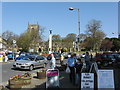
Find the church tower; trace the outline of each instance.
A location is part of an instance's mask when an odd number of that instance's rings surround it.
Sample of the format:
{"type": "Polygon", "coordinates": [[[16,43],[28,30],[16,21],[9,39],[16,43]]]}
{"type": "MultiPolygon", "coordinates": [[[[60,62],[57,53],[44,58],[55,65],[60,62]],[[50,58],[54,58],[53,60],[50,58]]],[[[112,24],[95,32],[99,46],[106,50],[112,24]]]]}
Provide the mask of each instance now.
{"type": "Polygon", "coordinates": [[[28,22],[28,29],[26,29],[30,32],[33,32],[31,31],[35,30],[39,32],[39,27],[38,23],[36,24],[29,24],[28,22]]]}

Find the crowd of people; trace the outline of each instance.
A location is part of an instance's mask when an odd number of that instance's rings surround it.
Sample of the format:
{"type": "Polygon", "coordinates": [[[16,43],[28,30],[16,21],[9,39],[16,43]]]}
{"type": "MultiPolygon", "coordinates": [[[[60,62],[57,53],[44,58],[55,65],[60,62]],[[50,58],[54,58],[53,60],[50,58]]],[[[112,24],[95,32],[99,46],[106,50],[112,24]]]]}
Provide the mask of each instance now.
{"type": "Polygon", "coordinates": [[[91,57],[87,51],[84,58],[84,63],[81,59],[82,58],[77,58],[75,53],[72,54],[70,58],[68,58],[68,61],[67,66],[69,67],[70,71],[69,76],[70,82],[74,83],[72,84],[74,85],[78,85],[76,86],[80,87],[80,84],[81,72],[89,72],[90,66],[91,64],[90,59],[91,61],[91,57]],[[85,62],[86,67],[84,69],[84,64],[85,62]]]}
{"type": "MultiPolygon", "coordinates": [[[[84,61],[81,60],[84,58],[78,58],[76,55],[76,53],[71,54],[70,58],[69,56],[68,58],[66,66],[69,67],[70,70],[69,77],[70,82],[74,85],[78,85],[76,86],[80,87],[80,82],[81,72],[89,72],[90,67],[91,63],[90,61],[91,59],[91,54],[90,56],[88,52],[85,53],[84,61]],[[85,67],[84,65],[85,63],[85,67]]],[[[56,67],[56,62],[55,58],[53,54],[51,54],[50,67],[51,69],[55,69],[56,67]]],[[[60,64],[63,65],[63,61],[64,59],[63,55],[61,55],[60,64]]]]}

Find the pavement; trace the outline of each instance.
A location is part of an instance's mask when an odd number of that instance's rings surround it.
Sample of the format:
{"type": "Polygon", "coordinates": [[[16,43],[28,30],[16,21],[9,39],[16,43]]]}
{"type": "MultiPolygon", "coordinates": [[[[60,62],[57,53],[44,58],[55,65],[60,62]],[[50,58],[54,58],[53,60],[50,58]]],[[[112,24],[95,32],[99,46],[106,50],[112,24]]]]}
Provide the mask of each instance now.
{"type": "MultiPolygon", "coordinates": [[[[32,90],[41,89],[39,90],[44,89],[42,90],[46,89],[46,79],[38,79],[37,77],[37,73],[33,73],[35,74],[32,74],[31,84],[27,85],[24,85],[21,90],[23,89],[32,90]]],[[[73,89],[78,88],[72,84],[69,80],[69,74],[65,72],[66,71],[58,68],[59,70],[59,76],[60,88],[75,88],[73,89]]],[[[11,90],[8,85],[8,80],[7,82],[3,82],[1,85],[4,87],[0,87],[1,88],[3,89],[1,90],[11,90]]]]}
{"type": "MultiPolygon", "coordinates": [[[[31,84],[30,85],[26,85],[22,87],[22,89],[33,90],[40,89],[41,90],[41,89],[45,90],[46,88],[46,79],[39,79],[38,80],[37,75],[35,72],[33,75],[32,73],[32,77],[31,84]]],[[[69,80],[69,74],[66,73],[65,70],[60,70],[62,69],[58,68],[59,70],[59,75],[60,89],[64,89],[62,88],[67,89],[78,89],[76,85],[75,87],[69,80]]],[[[100,69],[113,69],[114,70],[114,74],[115,86],[115,90],[120,90],[120,82],[119,84],[120,80],[120,69],[116,67],[116,65],[113,67],[103,67],[100,69]]],[[[8,86],[8,82],[2,82],[4,83],[0,84],[1,85],[3,85],[3,89],[1,90],[11,90],[8,86]]],[[[0,87],[1,89],[2,87],[0,85],[0,87]]]]}

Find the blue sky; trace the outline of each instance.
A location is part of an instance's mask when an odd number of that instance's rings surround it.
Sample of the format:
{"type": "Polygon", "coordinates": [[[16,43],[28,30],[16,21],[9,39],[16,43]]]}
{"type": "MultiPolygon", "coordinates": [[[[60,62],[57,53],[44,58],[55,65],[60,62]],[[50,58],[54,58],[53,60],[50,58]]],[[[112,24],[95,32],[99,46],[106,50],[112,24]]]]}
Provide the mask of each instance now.
{"type": "Polygon", "coordinates": [[[51,29],[53,30],[53,34],[58,34],[62,36],[63,37],[70,33],[73,33],[78,34],[78,23],[77,10],[71,11],[68,9],[69,7],[78,8],[80,9],[80,33],[84,33],[86,30],[86,25],[89,24],[87,23],[93,19],[102,21],[102,27],[101,29],[106,33],[107,37],[117,37],[118,35],[118,3],[116,2],[34,2],[3,2],[2,5],[2,32],[9,30],[19,35],[20,34],[24,32],[27,28],[28,24],[29,21],[29,24],[35,24],[38,22],[40,26],[44,27],[45,29],[44,33],[45,39],[46,41],[48,38],[50,28],[51,29]],[[112,34],[113,31],[116,34],[112,34]]]}

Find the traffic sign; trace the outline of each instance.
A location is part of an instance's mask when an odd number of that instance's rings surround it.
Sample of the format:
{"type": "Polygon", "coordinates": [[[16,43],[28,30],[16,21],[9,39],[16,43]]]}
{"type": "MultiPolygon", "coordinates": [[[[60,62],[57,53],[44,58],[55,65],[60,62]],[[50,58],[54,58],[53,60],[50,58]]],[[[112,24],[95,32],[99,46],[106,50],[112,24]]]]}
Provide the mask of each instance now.
{"type": "Polygon", "coordinates": [[[17,43],[16,42],[16,40],[13,40],[13,44],[17,43]]]}

